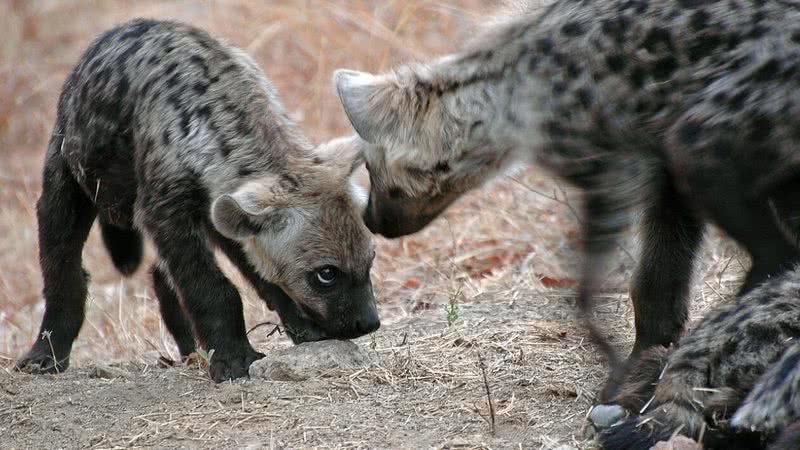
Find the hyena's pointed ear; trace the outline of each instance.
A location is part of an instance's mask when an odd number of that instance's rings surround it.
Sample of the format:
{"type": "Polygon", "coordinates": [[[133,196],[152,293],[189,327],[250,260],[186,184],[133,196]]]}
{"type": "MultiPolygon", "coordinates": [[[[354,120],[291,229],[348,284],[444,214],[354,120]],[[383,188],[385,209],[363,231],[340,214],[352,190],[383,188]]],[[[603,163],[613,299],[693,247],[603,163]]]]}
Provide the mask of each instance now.
{"type": "Polygon", "coordinates": [[[392,128],[397,122],[395,111],[391,102],[393,85],[384,78],[367,73],[350,70],[340,69],[335,71],[333,77],[338,97],[349,120],[356,132],[365,140],[372,143],[377,143],[382,134],[393,132],[392,128]]]}
{"type": "Polygon", "coordinates": [[[230,194],[223,194],[213,202],[211,210],[211,217],[214,227],[224,236],[231,239],[244,239],[266,231],[279,232],[286,226],[289,216],[289,210],[273,205],[267,199],[259,198],[259,193],[252,188],[246,186],[230,194]]]}

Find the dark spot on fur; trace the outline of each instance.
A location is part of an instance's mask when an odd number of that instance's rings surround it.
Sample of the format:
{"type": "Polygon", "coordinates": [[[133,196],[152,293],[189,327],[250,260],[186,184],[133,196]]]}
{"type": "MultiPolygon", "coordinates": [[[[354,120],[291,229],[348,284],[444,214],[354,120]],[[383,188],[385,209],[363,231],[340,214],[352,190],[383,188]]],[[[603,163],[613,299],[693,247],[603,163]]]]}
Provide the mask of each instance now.
{"type": "Polygon", "coordinates": [[[186,111],[182,111],[180,117],[180,127],[184,138],[188,136],[190,132],[190,122],[191,118],[189,113],[186,111]]]}
{"type": "Polygon", "coordinates": [[[679,127],[678,132],[678,137],[681,143],[685,145],[690,145],[698,140],[703,130],[703,127],[701,123],[693,120],[688,120],[679,127]]]}
{"type": "Polygon", "coordinates": [[[178,63],[174,62],[165,67],[164,76],[169,76],[173,74],[177,69],[178,67],[178,63]]]}
{"type": "Polygon", "coordinates": [[[747,89],[743,89],[736,93],[730,100],[730,107],[734,110],[740,110],[744,106],[745,102],[750,95],[750,91],[747,89]]]}
{"type": "Polygon", "coordinates": [[[748,139],[751,141],[762,141],[769,137],[773,128],[773,126],[769,118],[762,116],[758,116],[752,119],[750,132],[748,135],[748,139]]]}
{"type": "Polygon", "coordinates": [[[778,328],[769,324],[765,324],[754,322],[755,323],[750,323],[745,327],[745,331],[752,339],[756,341],[759,345],[763,343],[776,340],[780,333],[778,328]]]}
{"type": "Polygon", "coordinates": [[[120,66],[124,66],[128,59],[136,53],[142,47],[143,43],[142,41],[135,41],[117,57],[117,62],[120,66]]]}
{"type": "Polygon", "coordinates": [[[198,55],[192,55],[189,59],[190,62],[200,68],[202,75],[204,79],[209,79],[210,77],[209,67],[208,66],[205,59],[198,55]]]}
{"type": "Polygon", "coordinates": [[[619,73],[625,69],[627,62],[627,58],[623,55],[618,53],[606,56],[606,64],[611,71],[615,73],[619,73]]]}
{"type": "Polygon", "coordinates": [[[594,97],[592,93],[589,89],[585,88],[579,88],[576,92],[576,96],[579,102],[583,107],[587,109],[591,107],[593,103],[594,97]]]}
{"type": "Polygon", "coordinates": [[[705,34],[707,35],[700,36],[689,45],[688,52],[689,59],[693,62],[696,62],[701,59],[712,54],[723,42],[722,37],[717,34],[705,34]]]}
{"type": "Polygon", "coordinates": [[[323,159],[317,156],[315,156],[314,158],[313,156],[312,162],[317,165],[320,165],[324,163],[323,159]]]}
{"type": "Polygon", "coordinates": [[[720,106],[725,103],[728,99],[727,93],[723,92],[718,92],[712,96],[712,103],[718,106],[720,106]]]}
{"type": "Polygon", "coordinates": [[[753,73],[751,77],[753,81],[760,82],[764,82],[768,81],[773,80],[778,76],[780,69],[780,63],[776,58],[771,58],[761,65],[753,73]]]}
{"type": "Polygon", "coordinates": [[[622,43],[624,41],[626,33],[630,23],[630,19],[625,16],[621,16],[611,19],[604,19],[601,23],[601,31],[613,39],[618,43],[622,43]]]}
{"type": "Polygon", "coordinates": [[[208,105],[204,105],[197,109],[196,113],[197,117],[204,120],[208,120],[210,118],[211,114],[211,107],[208,105]]]}
{"type": "Polygon", "coordinates": [[[746,33],[745,38],[750,39],[757,39],[761,37],[770,30],[769,28],[762,25],[755,25],[746,33]]]}
{"type": "Polygon", "coordinates": [[[168,78],[166,82],[166,86],[169,88],[174,88],[177,84],[181,77],[181,73],[179,72],[175,72],[168,78]]]}
{"type": "Polygon", "coordinates": [[[797,44],[800,44],[800,31],[795,31],[791,33],[790,39],[791,41],[797,44]]]}
{"type": "Polygon", "coordinates": [[[567,77],[571,79],[575,79],[580,76],[581,72],[582,74],[582,69],[579,65],[574,62],[570,61],[571,62],[567,63],[566,68],[567,77]]]}
{"type": "Polygon", "coordinates": [[[573,37],[583,35],[584,31],[582,24],[576,21],[572,21],[567,23],[561,28],[561,32],[566,36],[573,37]]]}
{"type": "Polygon", "coordinates": [[[538,68],[539,62],[539,58],[535,56],[533,56],[529,59],[528,63],[528,67],[529,71],[534,71],[538,68]]]}
{"type": "Polygon", "coordinates": [[[634,87],[639,88],[643,87],[645,82],[646,74],[645,70],[641,67],[637,66],[632,69],[629,74],[629,79],[631,83],[634,87]]]}
{"type": "Polygon", "coordinates": [[[739,343],[739,341],[735,339],[729,339],[723,345],[722,350],[723,354],[727,355],[731,355],[735,353],[738,347],[739,343]]]}
{"type": "Polygon", "coordinates": [[[661,58],[654,62],[651,68],[653,77],[656,81],[662,81],[668,79],[677,69],[679,65],[677,59],[673,56],[669,55],[661,58]]]}
{"type": "Polygon", "coordinates": [[[541,54],[545,55],[549,55],[552,51],[554,45],[551,39],[543,38],[536,41],[536,48],[541,54]]]}
{"type": "Polygon", "coordinates": [[[673,51],[674,48],[670,31],[668,29],[660,27],[654,27],[646,35],[642,43],[642,47],[651,52],[656,53],[660,51],[673,51]]]}
{"type": "Polygon", "coordinates": [[[699,31],[706,26],[707,22],[709,18],[709,14],[704,10],[701,9],[694,12],[691,16],[689,22],[690,28],[694,31],[699,31]]]}
{"type": "Polygon", "coordinates": [[[168,95],[167,102],[172,105],[175,109],[180,111],[182,108],[182,102],[178,93],[177,93],[172,92],[169,96],[168,95]]]}
{"type": "Polygon", "coordinates": [[[169,146],[171,142],[169,131],[168,129],[165,129],[162,134],[162,144],[165,146],[169,146]]]}
{"type": "Polygon", "coordinates": [[[556,120],[548,120],[543,124],[543,128],[546,133],[555,138],[561,138],[567,136],[568,132],[560,122],[556,120]]]}
{"type": "Polygon", "coordinates": [[[209,85],[203,82],[197,82],[193,85],[193,89],[197,95],[201,95],[205,94],[209,86],[209,85]]]}
{"type": "Polygon", "coordinates": [[[566,90],[567,89],[567,85],[565,82],[561,81],[555,81],[552,85],[552,92],[555,96],[559,96],[563,94],[566,90]]]}
{"type": "Polygon", "coordinates": [[[242,178],[248,177],[249,176],[253,174],[254,172],[253,170],[247,167],[239,167],[238,170],[238,176],[242,178]]]}
{"type": "Polygon", "coordinates": [[[128,79],[125,75],[121,75],[117,85],[117,89],[115,95],[116,98],[120,101],[124,100],[128,93],[130,85],[128,79]]]}

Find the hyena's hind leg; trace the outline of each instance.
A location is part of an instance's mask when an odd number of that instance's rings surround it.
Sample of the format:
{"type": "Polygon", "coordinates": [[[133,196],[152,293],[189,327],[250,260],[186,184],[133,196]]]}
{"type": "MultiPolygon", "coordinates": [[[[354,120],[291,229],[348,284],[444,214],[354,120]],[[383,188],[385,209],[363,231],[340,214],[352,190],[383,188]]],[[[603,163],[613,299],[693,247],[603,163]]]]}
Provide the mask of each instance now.
{"type": "Polygon", "coordinates": [[[43,277],[43,295],[45,299],[45,310],[38,337],[34,345],[16,364],[17,369],[37,373],[55,373],[67,369],[72,345],[83,323],[87,288],[88,275],[82,267],[82,250],[96,215],[94,205],[77,183],[60,151],[60,139],[54,135],[47,154],[43,175],[43,189],[37,205],[39,248],[39,259],[43,277]]]}
{"type": "Polygon", "coordinates": [[[671,181],[665,175],[662,182],[655,186],[658,190],[650,203],[646,206],[641,224],[642,245],[637,268],[632,281],[631,294],[634,310],[636,338],[630,360],[634,359],[643,351],[654,346],[666,347],[679,340],[688,317],[688,303],[696,253],[702,242],[704,225],[676,191],[671,181]]]}
{"type": "Polygon", "coordinates": [[[151,274],[155,293],[159,303],[159,307],[163,322],[177,344],[181,357],[185,358],[195,351],[196,347],[191,325],[185,312],[180,302],[178,295],[173,286],[166,268],[163,262],[158,262],[151,267],[151,274]]]}

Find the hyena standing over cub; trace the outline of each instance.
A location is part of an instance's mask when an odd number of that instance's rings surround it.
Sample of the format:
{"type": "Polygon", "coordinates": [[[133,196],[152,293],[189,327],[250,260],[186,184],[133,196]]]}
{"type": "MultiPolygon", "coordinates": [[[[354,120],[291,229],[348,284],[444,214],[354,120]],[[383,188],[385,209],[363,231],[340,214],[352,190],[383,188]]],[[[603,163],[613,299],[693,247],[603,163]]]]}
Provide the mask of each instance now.
{"type": "Polygon", "coordinates": [[[152,239],[160,257],[151,272],[164,323],[175,339],[183,356],[195,350],[195,342],[214,352],[209,371],[215,381],[245,376],[251,362],[263,355],[255,351],[247,340],[239,292],[218,268],[212,249],[219,248],[280,316],[294,342],[333,338],[353,338],[375,330],[379,324],[370,278],[374,249],[349,177],[360,158],[349,140],[334,141],[316,148],[311,146],[287,117],[271,84],[248,56],[201,31],[178,23],[136,20],[107,31],[93,42],[66,81],[59,101],[56,122],[45,159],[42,193],[37,205],[41,261],[46,307],[41,327],[48,340],[38,340],[16,366],[27,370],[51,372],[67,369],[71,347],[83,323],[88,276],[81,267],[81,251],[96,216],[115,267],[125,274],[134,273],[142,258],[142,231],[152,239]]]}
{"type": "MultiPolygon", "coordinates": [[[[629,224],[634,206],[644,204],[642,255],[632,284],[636,337],[632,357],[651,346],[676,342],[686,321],[690,279],[706,221],[714,222],[748,250],[753,260],[742,293],[791,265],[800,255],[794,239],[775,215],[789,217],[800,195],[800,1],[793,0],[557,0],[540,14],[522,15],[494,28],[462,52],[425,64],[407,64],[381,76],[343,70],[335,75],[340,100],[356,132],[372,145],[365,154],[372,184],[365,220],[372,231],[392,237],[419,231],[466,191],[476,187],[516,159],[539,164],[580,188],[584,192],[583,258],[578,303],[584,314],[618,236],[629,224]]],[[[602,347],[614,361],[609,345],[602,347]]]]}

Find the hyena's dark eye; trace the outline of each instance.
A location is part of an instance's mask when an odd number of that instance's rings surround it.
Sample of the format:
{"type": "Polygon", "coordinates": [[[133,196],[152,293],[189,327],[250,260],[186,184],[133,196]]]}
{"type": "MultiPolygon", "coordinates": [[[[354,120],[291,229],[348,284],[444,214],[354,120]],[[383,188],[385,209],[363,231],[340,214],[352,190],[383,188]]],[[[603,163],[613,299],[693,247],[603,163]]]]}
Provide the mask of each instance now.
{"type": "Polygon", "coordinates": [[[329,287],[333,286],[336,282],[337,276],[337,269],[332,266],[326,266],[321,269],[317,270],[316,275],[317,280],[321,285],[325,287],[329,287]]]}

